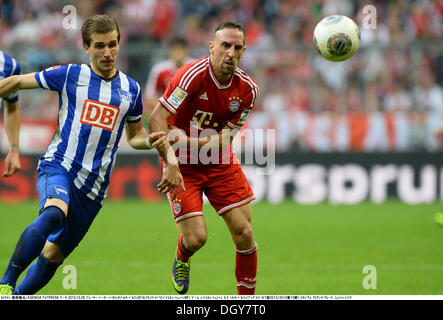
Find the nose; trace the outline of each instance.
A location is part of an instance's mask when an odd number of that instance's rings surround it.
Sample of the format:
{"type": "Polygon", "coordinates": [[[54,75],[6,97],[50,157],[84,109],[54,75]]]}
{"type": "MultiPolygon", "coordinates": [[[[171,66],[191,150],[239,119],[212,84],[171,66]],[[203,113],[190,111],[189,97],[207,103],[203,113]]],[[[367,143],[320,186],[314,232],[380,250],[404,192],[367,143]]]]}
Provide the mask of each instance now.
{"type": "Polygon", "coordinates": [[[227,52],[228,57],[234,57],[234,54],[235,50],[232,46],[227,52]]]}
{"type": "Polygon", "coordinates": [[[106,47],[104,51],[104,56],[107,57],[111,56],[111,51],[109,47],[106,47]]]}

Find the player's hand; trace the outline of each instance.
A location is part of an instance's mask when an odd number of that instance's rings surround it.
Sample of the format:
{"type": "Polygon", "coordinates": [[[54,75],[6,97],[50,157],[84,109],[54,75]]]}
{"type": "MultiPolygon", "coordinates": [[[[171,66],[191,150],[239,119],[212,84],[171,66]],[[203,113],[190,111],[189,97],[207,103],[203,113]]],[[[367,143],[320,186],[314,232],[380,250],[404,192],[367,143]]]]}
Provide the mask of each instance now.
{"type": "Polygon", "coordinates": [[[163,132],[154,132],[149,135],[149,140],[153,148],[155,148],[161,153],[166,153],[166,151],[169,146],[167,142],[167,137],[165,133],[163,132]]]}
{"type": "Polygon", "coordinates": [[[5,159],[3,176],[5,177],[9,177],[11,176],[21,169],[19,157],[19,153],[18,149],[14,148],[11,148],[5,159]]]}
{"type": "Polygon", "coordinates": [[[173,191],[171,201],[175,201],[177,194],[179,186],[185,191],[185,187],[182,174],[180,172],[178,165],[168,165],[164,168],[162,179],[157,186],[158,191],[164,193],[168,193],[172,189],[173,191]]]}

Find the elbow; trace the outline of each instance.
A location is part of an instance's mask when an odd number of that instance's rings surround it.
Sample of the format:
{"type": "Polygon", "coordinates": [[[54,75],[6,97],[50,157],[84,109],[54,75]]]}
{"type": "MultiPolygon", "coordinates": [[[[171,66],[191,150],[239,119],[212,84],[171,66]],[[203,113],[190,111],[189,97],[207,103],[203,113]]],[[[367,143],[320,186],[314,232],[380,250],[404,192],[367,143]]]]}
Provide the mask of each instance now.
{"type": "Polygon", "coordinates": [[[20,76],[16,75],[14,75],[0,81],[0,97],[6,97],[20,89],[20,76]]]}
{"type": "Polygon", "coordinates": [[[148,121],[148,127],[151,133],[152,131],[153,133],[153,127],[155,126],[154,122],[155,124],[155,120],[154,116],[155,117],[154,113],[152,114],[151,115],[148,121]]]}

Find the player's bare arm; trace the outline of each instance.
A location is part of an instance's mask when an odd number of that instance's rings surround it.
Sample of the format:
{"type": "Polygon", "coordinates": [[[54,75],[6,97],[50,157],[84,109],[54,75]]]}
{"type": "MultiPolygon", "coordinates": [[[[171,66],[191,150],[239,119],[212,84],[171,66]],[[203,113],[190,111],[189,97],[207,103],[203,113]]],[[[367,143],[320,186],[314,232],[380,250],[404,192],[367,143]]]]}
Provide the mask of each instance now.
{"type": "MultiPolygon", "coordinates": [[[[19,154],[19,140],[20,118],[19,108],[17,102],[12,103],[5,101],[5,114],[4,112],[5,127],[10,145],[10,149],[5,159],[5,168],[3,176],[7,177],[12,175],[20,169],[19,154]]],[[[35,72],[23,75],[14,75],[0,81],[0,97],[6,97],[22,89],[28,89],[39,88],[38,82],[34,79],[35,72]]]]}
{"type": "Polygon", "coordinates": [[[39,84],[35,78],[35,73],[29,73],[22,75],[15,75],[7,78],[0,81],[0,97],[5,97],[19,90],[26,89],[31,89],[40,88],[39,84]]]}
{"type": "MultiPolygon", "coordinates": [[[[172,148],[166,139],[166,147],[164,151],[159,150],[159,154],[165,162],[166,166],[164,170],[162,179],[157,186],[158,190],[163,193],[166,193],[173,189],[172,201],[175,200],[179,185],[183,189],[185,189],[184,181],[179,169],[178,161],[172,148]]],[[[151,132],[164,132],[168,135],[168,126],[167,121],[172,116],[170,112],[164,108],[158,103],[150,117],[149,124],[149,128],[151,132]]]]}
{"type": "Polygon", "coordinates": [[[19,149],[19,141],[20,119],[20,114],[19,109],[18,102],[9,102],[5,100],[4,103],[5,107],[4,112],[4,120],[5,128],[9,143],[9,151],[5,159],[4,171],[3,176],[7,177],[11,176],[20,170],[19,149]]]}
{"type": "Polygon", "coordinates": [[[161,152],[165,152],[167,145],[166,133],[162,132],[155,132],[148,134],[146,130],[140,121],[135,123],[125,123],[125,130],[128,143],[133,148],[137,150],[150,149],[155,148],[161,152]]]}
{"type": "Polygon", "coordinates": [[[192,148],[198,147],[198,151],[203,147],[207,149],[220,151],[226,149],[232,142],[235,136],[239,130],[230,128],[226,124],[218,134],[211,135],[203,137],[191,137],[187,136],[182,130],[174,126],[170,127],[170,131],[168,136],[170,141],[179,148],[192,148]]]}

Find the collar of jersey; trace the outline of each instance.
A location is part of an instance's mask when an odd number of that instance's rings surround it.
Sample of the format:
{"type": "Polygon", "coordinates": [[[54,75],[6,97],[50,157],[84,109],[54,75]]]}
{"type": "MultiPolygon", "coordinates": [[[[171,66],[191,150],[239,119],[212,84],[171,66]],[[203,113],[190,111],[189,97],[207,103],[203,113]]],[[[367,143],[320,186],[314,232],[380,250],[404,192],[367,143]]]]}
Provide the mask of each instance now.
{"type": "Polygon", "coordinates": [[[89,63],[88,66],[93,74],[94,74],[103,80],[107,82],[110,82],[116,79],[119,75],[119,71],[117,68],[115,75],[113,77],[109,78],[104,78],[93,71],[93,70],[89,63]]]}

